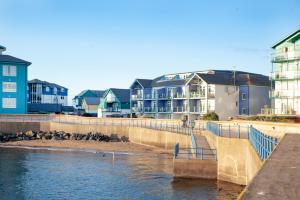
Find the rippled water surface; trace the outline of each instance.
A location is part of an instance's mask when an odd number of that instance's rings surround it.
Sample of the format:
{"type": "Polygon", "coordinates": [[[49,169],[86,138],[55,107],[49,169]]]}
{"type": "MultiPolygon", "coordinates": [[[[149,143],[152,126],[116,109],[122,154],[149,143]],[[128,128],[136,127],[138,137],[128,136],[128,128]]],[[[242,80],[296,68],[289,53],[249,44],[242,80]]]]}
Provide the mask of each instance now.
{"type": "Polygon", "coordinates": [[[174,180],[171,173],[172,167],[172,161],[163,157],[151,156],[146,154],[142,155],[137,155],[115,154],[115,161],[110,154],[86,152],[66,151],[52,151],[40,149],[22,149],[0,148],[0,199],[9,200],[19,200],[64,199],[126,199],[130,200],[135,199],[179,199],[235,199],[242,188],[235,185],[221,182],[204,180],[178,179],[174,180]]]}

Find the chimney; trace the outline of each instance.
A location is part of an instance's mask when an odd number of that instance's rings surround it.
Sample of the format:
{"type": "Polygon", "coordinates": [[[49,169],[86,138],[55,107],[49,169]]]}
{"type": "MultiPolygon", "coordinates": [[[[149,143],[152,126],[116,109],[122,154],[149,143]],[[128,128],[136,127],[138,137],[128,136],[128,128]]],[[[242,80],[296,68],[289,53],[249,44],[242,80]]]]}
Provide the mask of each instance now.
{"type": "Polygon", "coordinates": [[[7,49],[5,47],[0,45],[0,55],[2,55],[2,51],[3,52],[7,49]]]}

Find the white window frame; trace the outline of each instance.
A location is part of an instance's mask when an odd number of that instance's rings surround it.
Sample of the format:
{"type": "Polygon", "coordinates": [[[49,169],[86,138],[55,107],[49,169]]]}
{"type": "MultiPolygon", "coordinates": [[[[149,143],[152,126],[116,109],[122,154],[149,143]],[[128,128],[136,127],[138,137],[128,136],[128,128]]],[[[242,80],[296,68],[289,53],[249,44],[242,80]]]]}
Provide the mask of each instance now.
{"type": "Polygon", "coordinates": [[[247,94],[246,93],[242,93],[241,97],[242,95],[242,100],[247,100],[247,94]]]}
{"type": "Polygon", "coordinates": [[[242,108],[242,115],[247,115],[247,108],[243,107],[242,108]],[[244,111],[245,111],[245,112],[244,113],[244,111]]]}
{"type": "Polygon", "coordinates": [[[2,70],[2,75],[5,76],[13,76],[11,77],[17,76],[17,67],[13,65],[3,65],[2,70]]]}
{"type": "Polygon", "coordinates": [[[17,92],[17,83],[15,82],[2,82],[2,92],[17,92]]]}
{"type": "Polygon", "coordinates": [[[17,106],[17,102],[16,98],[2,98],[2,108],[13,109],[15,109],[17,106]]]}

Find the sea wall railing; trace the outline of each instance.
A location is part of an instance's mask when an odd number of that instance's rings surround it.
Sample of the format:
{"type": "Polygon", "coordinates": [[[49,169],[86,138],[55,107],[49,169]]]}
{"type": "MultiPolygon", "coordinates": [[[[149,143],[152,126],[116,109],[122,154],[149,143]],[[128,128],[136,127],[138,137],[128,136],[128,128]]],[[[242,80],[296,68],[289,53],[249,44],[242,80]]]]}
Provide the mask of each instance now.
{"type": "Polygon", "coordinates": [[[188,127],[183,127],[179,121],[166,120],[144,119],[134,119],[126,118],[122,119],[116,118],[117,119],[111,118],[92,118],[86,117],[55,115],[0,115],[0,121],[9,122],[51,122],[69,124],[89,125],[110,126],[138,127],[151,129],[163,131],[167,131],[177,133],[189,135],[191,134],[192,129],[188,127]]]}
{"type": "Polygon", "coordinates": [[[207,122],[207,130],[218,136],[222,137],[237,138],[248,139],[262,160],[263,160],[267,159],[274,149],[275,147],[278,143],[278,139],[275,137],[269,136],[263,133],[252,126],[229,125],[225,125],[219,124],[212,122],[207,122]]]}
{"type": "Polygon", "coordinates": [[[267,159],[270,155],[274,149],[278,142],[277,138],[269,136],[256,129],[252,126],[250,126],[250,129],[249,140],[253,146],[256,151],[263,160],[267,159]]]}
{"type": "Polygon", "coordinates": [[[249,126],[233,125],[227,124],[229,125],[220,124],[213,122],[207,122],[206,127],[206,129],[218,136],[222,137],[237,138],[249,138],[249,134],[250,128],[249,126]]]}
{"type": "Polygon", "coordinates": [[[211,149],[205,148],[199,147],[201,148],[180,148],[178,143],[177,143],[174,148],[174,159],[186,159],[205,160],[217,160],[217,156],[216,149],[211,149]],[[196,154],[192,152],[197,152],[196,154]]]}

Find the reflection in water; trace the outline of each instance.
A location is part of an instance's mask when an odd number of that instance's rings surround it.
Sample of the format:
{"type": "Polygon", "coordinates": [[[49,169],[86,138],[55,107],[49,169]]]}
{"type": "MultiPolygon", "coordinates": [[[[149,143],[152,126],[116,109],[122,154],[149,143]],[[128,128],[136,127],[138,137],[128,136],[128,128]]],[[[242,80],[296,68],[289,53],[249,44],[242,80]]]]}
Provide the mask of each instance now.
{"type": "Polygon", "coordinates": [[[10,200],[21,199],[29,200],[44,199],[152,199],[234,199],[242,188],[239,186],[221,182],[204,180],[182,179],[173,179],[172,174],[172,159],[167,159],[163,156],[153,156],[153,154],[135,155],[116,154],[114,161],[111,154],[89,153],[70,151],[66,152],[60,151],[13,149],[0,148],[0,199],[10,200]]]}

